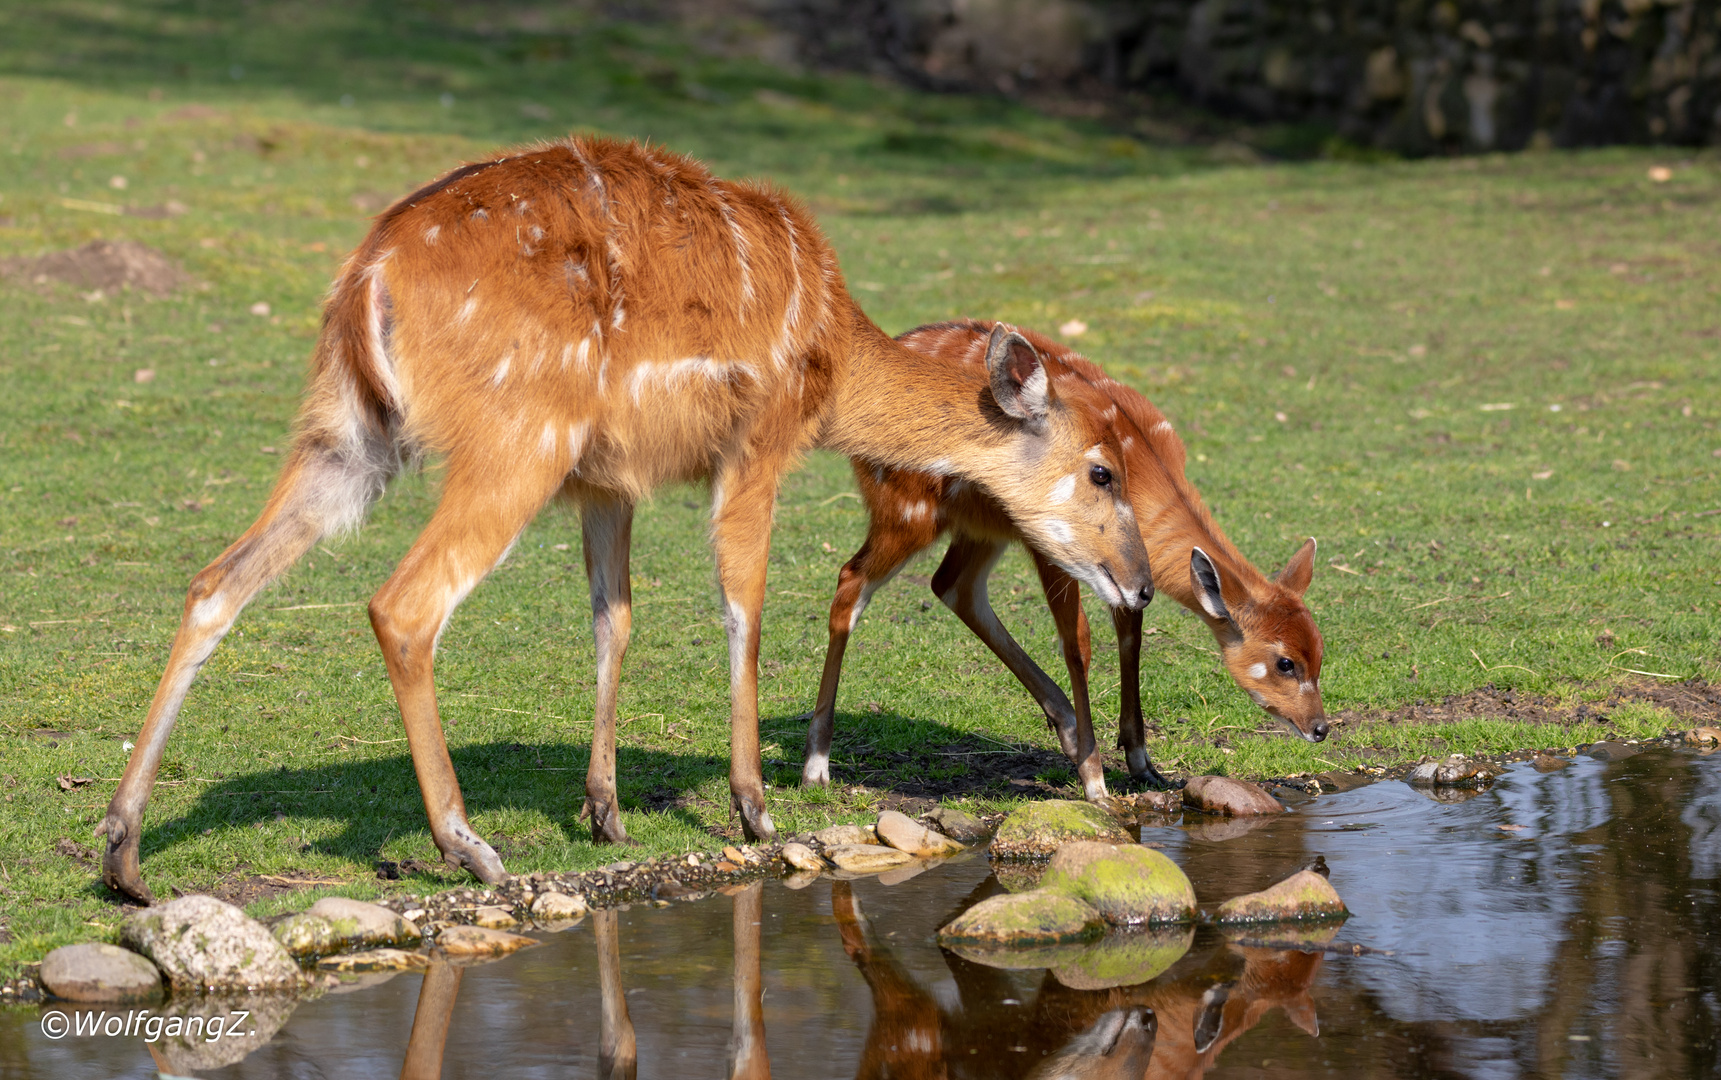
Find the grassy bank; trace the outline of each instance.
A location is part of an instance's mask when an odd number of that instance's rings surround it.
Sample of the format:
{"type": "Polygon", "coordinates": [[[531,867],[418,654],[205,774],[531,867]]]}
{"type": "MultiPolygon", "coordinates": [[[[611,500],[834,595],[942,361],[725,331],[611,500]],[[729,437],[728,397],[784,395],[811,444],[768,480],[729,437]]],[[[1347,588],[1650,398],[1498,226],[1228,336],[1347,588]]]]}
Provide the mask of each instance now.
{"type": "MultiPolygon", "coordinates": [[[[101,238],[137,240],[169,254],[193,280],[163,300],[12,279],[0,289],[0,899],[0,968],[116,921],[118,911],[81,857],[159,676],[189,576],[250,522],[273,480],[328,280],[376,208],[445,167],[508,143],[578,129],[651,137],[702,156],[727,175],[766,175],[809,198],[834,241],[855,295],[891,331],[958,314],[1002,317],[1047,330],[1084,322],[1077,346],[1159,404],[1186,435],[1191,475],[1245,554],[1276,567],[1310,534],[1323,546],[1309,600],[1326,637],[1328,709],[1389,711],[1491,685],[1572,702],[1602,702],[1618,679],[1721,678],[1721,170],[1712,154],[1684,160],[1629,151],[1381,164],[1235,165],[1200,149],[1146,146],[997,100],[923,97],[856,79],[792,75],[749,58],[742,29],[719,50],[664,27],[522,21],[454,25],[428,8],[264,4],[229,18],[162,5],[9,7],[0,23],[0,258],[34,256],[101,238]]],[[[375,862],[434,858],[397,717],[363,607],[430,513],[435,467],[394,486],[361,534],[322,546],[252,605],[192,690],[149,813],[143,858],[158,896],[244,878],[318,879],[344,891],[454,883],[434,870],[376,885],[375,862]]],[[[845,462],[818,454],[784,486],[772,559],[761,706],[774,817],[789,832],[858,816],[911,783],[1007,800],[1012,746],[1052,747],[1036,708],[985,650],[912,579],[879,594],[849,651],[830,793],[797,790],[802,713],[816,693],[829,591],[865,528],[845,462]]],[[[594,663],[575,517],[552,509],[457,614],[443,639],[438,681],[472,821],[516,872],[607,863],[578,825],[594,663]]],[[[622,791],[630,829],[652,852],[709,846],[726,820],[727,675],[700,489],[668,489],[640,511],[635,538],[635,632],[623,686],[622,791]]],[[[1649,705],[1597,710],[1554,731],[1509,720],[1355,721],[1318,747],[1279,734],[1220,671],[1202,626],[1162,600],[1152,608],[1142,696],[1163,734],[1149,748],[1178,771],[1284,776],[1447,747],[1486,751],[1660,732],[1671,716],[1649,705]]],[[[1031,651],[1055,672],[1050,628],[1025,560],[1011,556],[993,588],[1002,615],[1031,651]]],[[[1116,707],[1116,655],[1107,642],[1096,655],[1099,723],[1116,707]]],[[[1032,771],[1055,787],[1072,777],[1051,761],[1032,771]]]]}

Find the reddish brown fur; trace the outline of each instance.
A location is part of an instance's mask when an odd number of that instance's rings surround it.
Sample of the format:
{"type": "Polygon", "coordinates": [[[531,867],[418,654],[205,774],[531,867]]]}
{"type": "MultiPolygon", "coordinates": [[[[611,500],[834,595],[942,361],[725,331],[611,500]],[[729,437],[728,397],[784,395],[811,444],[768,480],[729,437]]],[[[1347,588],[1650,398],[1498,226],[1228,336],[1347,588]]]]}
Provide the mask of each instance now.
{"type": "MultiPolygon", "coordinates": [[[[1313,540],[1306,543],[1276,579],[1268,579],[1235,550],[1185,476],[1185,447],[1159,409],[1076,353],[1032,331],[1019,331],[1042,354],[1059,390],[1078,383],[1102,390],[1121,413],[1118,425],[1128,473],[1128,491],[1159,588],[1201,617],[1219,642],[1228,671],[1259,705],[1316,741],[1327,732],[1318,684],[1323,642],[1302,597],[1312,572],[1313,540]],[[1218,578],[1220,603],[1203,587],[1196,569],[1204,558],[1218,578]],[[1294,664],[1289,676],[1277,669],[1281,656],[1294,664]]],[[[933,581],[933,589],[1003,660],[1036,697],[1078,768],[1090,799],[1106,793],[1092,738],[1086,673],[1091,654],[1089,631],[1075,582],[1028,544],[1055,620],[1075,699],[1074,706],[1003,629],[985,600],[984,578],[1005,545],[1022,538],[1002,508],[974,488],[856,458],[854,471],[870,515],[869,532],[859,551],[842,569],[830,616],[831,641],[817,705],[810,717],[805,781],[828,782],[826,765],[843,649],[866,597],[946,529],[954,533],[951,546],[933,581]],[[936,506],[936,513],[910,522],[902,508],[925,503],[936,506]]],[[[1163,782],[1147,757],[1139,691],[1141,612],[1114,610],[1122,679],[1119,726],[1132,777],[1163,782]]],[[[966,320],[922,327],[899,337],[904,344],[955,366],[972,366],[976,348],[998,324],[966,320]]]]}
{"type": "Polygon", "coordinates": [[[1087,494],[1069,521],[1042,514],[1036,497],[1049,475],[1093,459],[1125,476],[1121,445],[1093,388],[1048,389],[1032,346],[1007,332],[988,336],[985,366],[956,368],[899,346],[871,324],[846,293],[830,247],[800,205],[767,187],[720,182],[688,158],[623,142],[574,139],[459,168],[388,209],[344,266],[329,299],[293,450],[258,521],[193,580],[167,669],[99,834],[108,838],[103,878],[131,896],[147,898],[136,853],[143,810],[167,739],[190,682],[247,601],[325,533],[355,524],[403,461],[433,453],[445,462],[445,488],[434,516],[370,605],[436,841],[446,860],[492,882],[506,873],[494,852],[470,827],[441,729],[433,679],[435,644],[450,614],[547,502],[558,495],[580,504],[598,660],[595,725],[584,811],[598,840],[626,841],[615,786],[616,696],[631,624],[628,565],[633,504],[663,482],[709,479],[713,490],[712,537],[730,644],[732,800],[748,836],[769,838],[757,736],[757,657],[771,519],[780,475],[815,443],[903,468],[953,475],[985,486],[1056,561],[1121,604],[1142,604],[1151,593],[1146,554],[1134,529],[1106,528],[1130,515],[1123,482],[1087,494]]]}

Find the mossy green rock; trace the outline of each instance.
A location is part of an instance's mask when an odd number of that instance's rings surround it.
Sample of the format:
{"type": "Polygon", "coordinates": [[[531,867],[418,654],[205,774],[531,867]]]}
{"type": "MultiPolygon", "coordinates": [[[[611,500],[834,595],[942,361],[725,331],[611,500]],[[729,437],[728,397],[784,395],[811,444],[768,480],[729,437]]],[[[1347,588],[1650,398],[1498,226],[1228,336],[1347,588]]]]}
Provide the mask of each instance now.
{"type": "Polygon", "coordinates": [[[284,916],[269,923],[269,930],[295,959],[306,960],[349,950],[419,944],[421,934],[413,924],[394,912],[378,905],[341,897],[324,897],[305,911],[284,916]]]}
{"type": "Polygon", "coordinates": [[[1061,847],[1074,841],[1087,841],[1115,844],[1130,844],[1135,840],[1121,824],[1103,809],[1090,803],[1067,800],[1045,800],[1025,804],[1014,811],[1001,823],[991,845],[992,857],[1002,859],[1046,859],[1061,847]]]}
{"type": "Polygon", "coordinates": [[[1222,924],[1266,923],[1347,918],[1349,913],[1342,900],[1324,876],[1312,871],[1303,870],[1267,889],[1228,900],[1216,910],[1213,921],[1222,924]]]}
{"type": "Polygon", "coordinates": [[[1160,851],[1138,845],[1116,845],[1088,841],[1065,844],[1053,857],[1039,883],[1040,890],[1060,893],[1083,901],[1114,926],[1184,923],[1195,921],[1196,901],[1192,885],[1183,871],[1160,851]]]}
{"type": "Polygon", "coordinates": [[[939,932],[940,944],[1017,947],[1089,941],[1103,933],[1105,922],[1098,912],[1078,899],[1044,891],[994,896],[976,905],[953,920],[939,932]]]}

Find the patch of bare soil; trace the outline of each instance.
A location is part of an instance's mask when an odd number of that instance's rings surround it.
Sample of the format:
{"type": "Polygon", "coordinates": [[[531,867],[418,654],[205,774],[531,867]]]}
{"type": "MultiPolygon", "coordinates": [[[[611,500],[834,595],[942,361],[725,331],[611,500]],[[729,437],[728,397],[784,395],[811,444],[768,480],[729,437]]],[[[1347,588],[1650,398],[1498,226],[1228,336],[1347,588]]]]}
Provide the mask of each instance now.
{"type": "Polygon", "coordinates": [[[85,291],[116,295],[128,289],[134,289],[159,298],[167,296],[192,280],[172,260],[157,250],[133,241],[94,240],[76,249],[54,252],[36,258],[22,257],[0,260],[0,277],[40,286],[55,282],[66,284],[85,291]]]}
{"type": "Polygon", "coordinates": [[[222,877],[208,890],[206,894],[243,908],[255,901],[313,888],[352,884],[350,880],[329,878],[306,871],[288,869],[278,874],[250,874],[247,867],[241,865],[222,877]]]}
{"type": "Polygon", "coordinates": [[[1448,696],[1435,703],[1421,702],[1392,709],[1368,710],[1343,710],[1328,717],[1341,738],[1345,727],[1370,722],[1431,724],[1479,718],[1516,720],[1531,723],[1570,725],[1585,721],[1605,722],[1609,711],[1627,703],[1648,703],[1665,709],[1694,726],[1714,726],[1721,718],[1721,689],[1699,678],[1671,684],[1645,681],[1619,684],[1604,701],[1570,704],[1548,697],[1487,687],[1461,695],[1448,696]]]}

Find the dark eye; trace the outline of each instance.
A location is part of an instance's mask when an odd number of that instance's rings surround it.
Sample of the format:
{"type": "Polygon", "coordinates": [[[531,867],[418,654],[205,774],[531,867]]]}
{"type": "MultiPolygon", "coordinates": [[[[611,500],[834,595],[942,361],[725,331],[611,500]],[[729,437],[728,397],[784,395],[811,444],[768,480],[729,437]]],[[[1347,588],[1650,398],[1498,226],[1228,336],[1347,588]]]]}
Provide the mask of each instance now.
{"type": "Polygon", "coordinates": [[[1090,480],[1094,485],[1102,487],[1109,486],[1112,480],[1112,472],[1104,466],[1095,464],[1090,469],[1090,480]]]}
{"type": "Polygon", "coordinates": [[[1277,667],[1278,671],[1284,674],[1289,675],[1293,673],[1295,665],[1289,658],[1282,657],[1277,660],[1277,667]]]}

